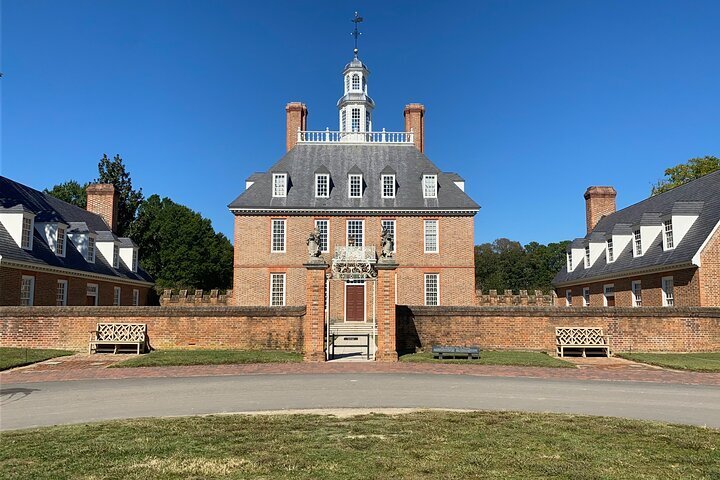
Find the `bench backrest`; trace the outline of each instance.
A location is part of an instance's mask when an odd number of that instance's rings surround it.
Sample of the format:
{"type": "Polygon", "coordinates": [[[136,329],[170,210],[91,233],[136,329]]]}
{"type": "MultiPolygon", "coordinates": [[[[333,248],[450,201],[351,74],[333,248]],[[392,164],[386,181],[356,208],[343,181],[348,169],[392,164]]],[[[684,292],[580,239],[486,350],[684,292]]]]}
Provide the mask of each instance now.
{"type": "Polygon", "coordinates": [[[605,344],[606,342],[605,336],[601,327],[556,327],[556,333],[557,343],[563,345],[592,345],[605,344]]]}
{"type": "Polygon", "coordinates": [[[146,324],[122,323],[97,323],[97,341],[115,341],[138,342],[143,342],[146,338],[146,324]]]}

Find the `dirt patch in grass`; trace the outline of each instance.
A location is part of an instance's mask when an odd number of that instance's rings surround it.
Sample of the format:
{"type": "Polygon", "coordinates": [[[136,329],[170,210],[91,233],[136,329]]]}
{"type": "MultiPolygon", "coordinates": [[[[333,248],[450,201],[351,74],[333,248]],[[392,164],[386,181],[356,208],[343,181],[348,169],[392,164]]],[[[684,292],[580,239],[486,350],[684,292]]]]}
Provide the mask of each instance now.
{"type": "Polygon", "coordinates": [[[550,356],[541,352],[513,351],[495,351],[489,350],[480,352],[480,358],[476,360],[458,359],[434,359],[432,352],[427,352],[402,355],[399,361],[406,362],[448,363],[463,364],[525,366],[564,368],[576,368],[573,364],[550,356]]]}
{"type": "Polygon", "coordinates": [[[700,352],[696,353],[618,353],[617,356],[633,361],[674,369],[701,372],[720,372],[720,352],[700,352]]]}
{"type": "Polygon", "coordinates": [[[72,351],[52,349],[30,349],[22,348],[0,347],[0,370],[5,370],[44,361],[56,357],[72,355],[76,353],[72,351]]]}
{"type": "Polygon", "coordinates": [[[261,351],[257,350],[157,350],[150,353],[138,356],[115,364],[110,367],[147,367],[170,366],[205,365],[236,364],[261,363],[291,363],[302,362],[302,355],[298,353],[273,350],[261,351]]]}

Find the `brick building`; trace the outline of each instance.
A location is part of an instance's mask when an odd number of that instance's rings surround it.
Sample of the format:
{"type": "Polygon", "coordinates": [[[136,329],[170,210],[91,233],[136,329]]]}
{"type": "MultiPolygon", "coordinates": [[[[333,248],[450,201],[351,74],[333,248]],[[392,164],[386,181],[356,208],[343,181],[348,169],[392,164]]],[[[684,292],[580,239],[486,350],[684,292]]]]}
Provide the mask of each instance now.
{"type": "Polygon", "coordinates": [[[307,129],[308,108],[302,103],[287,104],[286,154],[266,172],[253,174],[246,182],[246,190],[228,206],[235,216],[233,304],[237,305],[306,306],[307,290],[306,277],[308,261],[325,265],[325,317],[332,324],[351,322],[371,324],[380,310],[377,300],[380,288],[391,288],[394,303],[413,305],[472,305],[475,301],[474,259],[474,216],[480,208],[464,191],[464,181],[459,175],[442,171],[424,155],[424,105],[410,104],[404,108],[405,132],[375,131],[372,127],[373,100],[368,96],[368,68],[358,59],[356,50],[355,58],[343,69],[343,95],[337,103],[339,131],[311,131],[307,129]],[[392,288],[376,284],[377,269],[392,265],[392,288]],[[319,257],[309,257],[308,237],[316,228],[318,236],[319,257]],[[383,228],[392,239],[383,253],[380,242],[383,228]]]}
{"type": "Polygon", "coordinates": [[[112,184],[90,185],[87,189],[87,211],[21,184],[0,176],[0,305],[7,306],[18,305],[71,306],[94,305],[146,305],[149,290],[153,285],[153,279],[138,266],[138,247],[128,238],[115,235],[117,217],[117,194],[112,184]]]}
{"type": "Polygon", "coordinates": [[[720,306],[720,171],[718,171],[615,212],[615,190],[610,187],[591,187],[585,192],[587,235],[572,242],[568,249],[566,267],[553,279],[557,295],[567,306],[720,306]]]}

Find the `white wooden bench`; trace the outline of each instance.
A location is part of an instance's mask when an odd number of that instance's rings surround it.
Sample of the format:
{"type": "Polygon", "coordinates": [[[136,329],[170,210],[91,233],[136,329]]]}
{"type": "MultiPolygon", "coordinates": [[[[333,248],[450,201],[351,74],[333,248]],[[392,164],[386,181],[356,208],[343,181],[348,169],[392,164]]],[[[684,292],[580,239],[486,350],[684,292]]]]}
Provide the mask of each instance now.
{"type": "Polygon", "coordinates": [[[99,349],[106,351],[105,347],[112,347],[112,353],[117,353],[121,347],[129,346],[134,347],[135,353],[139,354],[145,352],[148,346],[147,339],[147,329],[146,324],[126,323],[98,323],[95,331],[90,332],[91,336],[89,346],[89,354],[98,353],[99,349]]]}
{"type": "Polygon", "coordinates": [[[556,352],[559,357],[564,357],[565,349],[582,350],[582,357],[586,357],[586,349],[602,350],[608,357],[611,356],[610,336],[603,333],[603,329],[599,327],[556,327],[556,352]]]}

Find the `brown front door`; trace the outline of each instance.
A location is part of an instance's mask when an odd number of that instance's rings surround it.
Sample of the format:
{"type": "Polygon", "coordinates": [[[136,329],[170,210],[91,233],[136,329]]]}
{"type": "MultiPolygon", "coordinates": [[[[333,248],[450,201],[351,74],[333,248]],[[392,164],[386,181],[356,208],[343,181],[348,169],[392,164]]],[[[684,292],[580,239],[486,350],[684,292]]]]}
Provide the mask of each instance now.
{"type": "Polygon", "coordinates": [[[364,300],[364,284],[348,284],[346,287],[346,321],[364,321],[364,311],[365,307],[364,300]]]}

